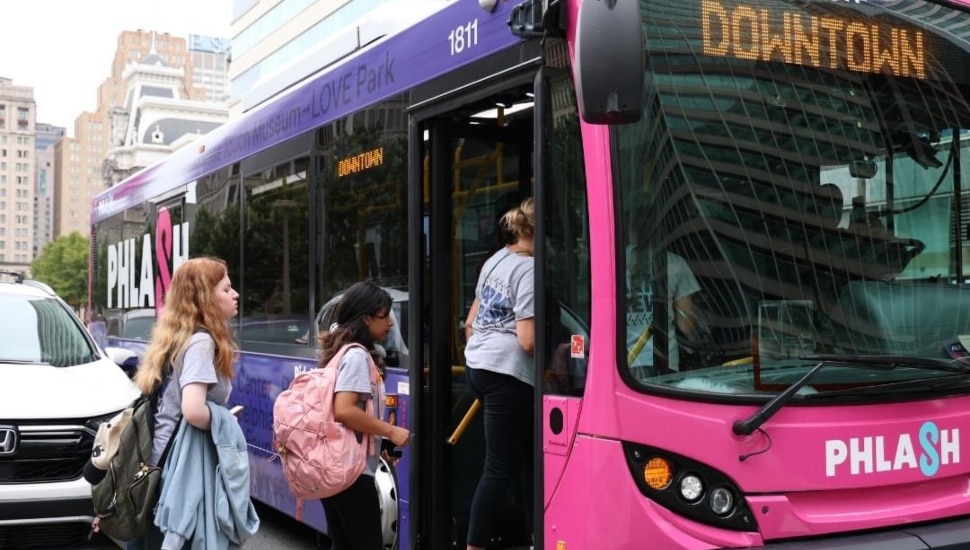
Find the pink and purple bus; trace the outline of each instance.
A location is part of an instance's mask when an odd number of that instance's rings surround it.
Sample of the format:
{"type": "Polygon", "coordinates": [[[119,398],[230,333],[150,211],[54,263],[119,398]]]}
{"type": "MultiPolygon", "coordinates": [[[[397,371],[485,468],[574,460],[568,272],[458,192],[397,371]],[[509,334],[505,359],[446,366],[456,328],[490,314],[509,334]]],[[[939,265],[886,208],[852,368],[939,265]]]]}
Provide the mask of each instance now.
{"type": "Polygon", "coordinates": [[[471,500],[485,456],[481,414],[467,414],[474,401],[464,377],[462,327],[482,260],[503,243],[496,219],[527,195],[537,204],[535,404],[535,479],[516,484],[508,494],[491,547],[568,550],[749,548],[960,548],[970,544],[970,456],[962,451],[970,423],[970,190],[970,64],[970,15],[963,4],[920,0],[461,0],[391,32],[364,21],[349,30],[357,41],[327,66],[307,67],[299,81],[272,97],[243,94],[247,112],[100,194],[93,202],[90,320],[113,346],[145,347],[122,328],[161,306],[172,271],[187,257],[209,253],[226,259],[242,300],[234,325],[240,348],[232,401],[247,406],[241,420],[250,445],[253,498],[326,533],[319,502],[297,502],[288,492],[271,445],[272,400],[297,372],[316,366],[316,339],[342,289],[361,279],[372,279],[393,292],[398,332],[384,344],[388,363],[386,416],[416,434],[399,461],[385,463],[377,476],[387,548],[463,549],[471,500]],[[536,531],[530,534],[516,506],[532,490],[536,531]]]}

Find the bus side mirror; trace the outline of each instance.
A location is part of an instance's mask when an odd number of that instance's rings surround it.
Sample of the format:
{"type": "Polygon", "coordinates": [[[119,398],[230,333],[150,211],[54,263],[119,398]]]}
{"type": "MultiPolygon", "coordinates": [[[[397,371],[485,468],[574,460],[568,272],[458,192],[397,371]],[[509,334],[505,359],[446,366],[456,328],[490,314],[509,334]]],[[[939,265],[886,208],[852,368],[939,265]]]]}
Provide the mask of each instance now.
{"type": "Polygon", "coordinates": [[[575,72],[580,115],[584,121],[593,124],[625,124],[641,120],[644,89],[644,42],[639,2],[635,0],[582,0],[579,10],[576,35],[576,51],[575,72]]]}

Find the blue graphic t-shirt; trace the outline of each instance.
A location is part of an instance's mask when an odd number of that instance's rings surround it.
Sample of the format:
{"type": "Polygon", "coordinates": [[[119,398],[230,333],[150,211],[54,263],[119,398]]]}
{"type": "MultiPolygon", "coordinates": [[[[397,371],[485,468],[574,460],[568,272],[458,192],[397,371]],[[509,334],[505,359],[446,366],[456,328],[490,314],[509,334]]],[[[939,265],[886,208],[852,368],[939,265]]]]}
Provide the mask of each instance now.
{"type": "MultiPolygon", "coordinates": [[[[655,330],[653,309],[655,303],[652,259],[648,250],[637,251],[633,246],[628,246],[626,251],[627,255],[627,351],[633,350],[641,338],[647,336],[646,340],[630,364],[631,367],[652,366],[655,352],[653,334],[643,332],[648,329],[655,330]]],[[[664,298],[667,308],[667,334],[673,336],[667,339],[667,350],[661,350],[668,361],[668,368],[675,371],[679,370],[679,349],[676,343],[676,335],[674,303],[699,291],[700,287],[683,257],[668,252],[666,256],[666,294],[664,298]]]]}
{"type": "Polygon", "coordinates": [[[517,340],[516,325],[517,321],[534,318],[534,259],[530,256],[515,254],[503,248],[487,260],[483,266],[476,288],[476,296],[479,301],[479,308],[472,325],[473,333],[465,349],[466,366],[508,375],[534,386],[533,374],[534,366],[533,358],[524,352],[517,340]]]}

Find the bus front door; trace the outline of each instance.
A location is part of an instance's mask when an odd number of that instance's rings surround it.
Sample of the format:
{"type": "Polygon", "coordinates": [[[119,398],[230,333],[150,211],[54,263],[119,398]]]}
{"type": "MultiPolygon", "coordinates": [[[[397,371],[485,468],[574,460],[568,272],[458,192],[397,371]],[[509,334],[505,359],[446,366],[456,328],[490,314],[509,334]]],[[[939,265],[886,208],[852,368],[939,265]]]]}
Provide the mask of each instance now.
{"type": "MultiPolygon", "coordinates": [[[[424,324],[412,323],[412,341],[424,343],[416,358],[412,349],[412,386],[420,379],[421,397],[414,396],[418,435],[412,450],[417,459],[410,483],[416,506],[414,549],[465,548],[471,503],[484,464],[485,450],[483,415],[466,381],[464,356],[465,338],[463,325],[475,295],[476,284],[484,261],[508,242],[498,223],[503,214],[533,192],[533,121],[530,83],[423,120],[411,128],[412,143],[421,143],[420,151],[411,145],[411,237],[423,243],[411,260],[412,291],[420,296],[421,307],[412,315],[424,324]]],[[[520,487],[511,489],[498,521],[490,548],[528,547],[529,536],[518,503],[520,487]]]]}

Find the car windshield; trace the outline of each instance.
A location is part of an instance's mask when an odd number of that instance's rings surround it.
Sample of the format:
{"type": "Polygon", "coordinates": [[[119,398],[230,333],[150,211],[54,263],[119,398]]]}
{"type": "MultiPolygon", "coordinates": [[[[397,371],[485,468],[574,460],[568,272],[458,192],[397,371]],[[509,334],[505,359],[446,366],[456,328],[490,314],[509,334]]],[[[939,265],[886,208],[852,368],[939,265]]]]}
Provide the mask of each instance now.
{"type": "Polygon", "coordinates": [[[912,382],[947,374],[912,366],[921,359],[958,360],[970,355],[970,201],[964,176],[970,172],[970,79],[961,60],[967,59],[969,14],[939,5],[924,9],[907,1],[849,3],[766,0],[755,5],[735,0],[641,0],[647,60],[642,121],[614,129],[618,228],[622,237],[616,263],[622,267],[618,342],[624,374],[635,386],[648,391],[673,388],[720,394],[778,393],[815,367],[817,354],[846,358],[824,369],[802,390],[805,394],[892,383],[917,388],[912,382]],[[891,369],[853,367],[864,356],[912,357],[891,369]]]}
{"type": "Polygon", "coordinates": [[[142,317],[133,317],[126,320],[123,326],[120,337],[124,338],[147,341],[150,340],[152,330],[155,323],[154,315],[142,317]]]}
{"type": "Polygon", "coordinates": [[[0,295],[0,343],[0,363],[35,364],[47,364],[57,367],[68,367],[92,361],[94,353],[80,326],[75,321],[61,303],[54,299],[14,295],[0,295]]]}

